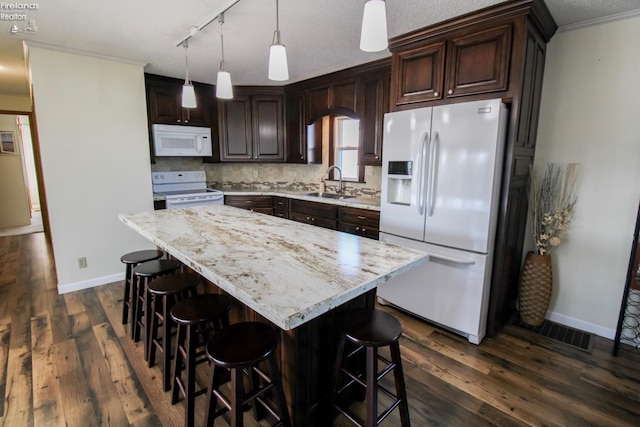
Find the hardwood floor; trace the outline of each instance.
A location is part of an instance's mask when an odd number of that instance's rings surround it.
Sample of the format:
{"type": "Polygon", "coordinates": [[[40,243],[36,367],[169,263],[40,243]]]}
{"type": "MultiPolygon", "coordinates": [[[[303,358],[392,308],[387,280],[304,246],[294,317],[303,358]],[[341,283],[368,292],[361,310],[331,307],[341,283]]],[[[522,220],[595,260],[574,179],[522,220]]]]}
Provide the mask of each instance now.
{"type": "MultiPolygon", "coordinates": [[[[5,396],[0,402],[0,425],[8,426],[181,426],[184,416],[182,403],[172,406],[168,393],[163,393],[159,367],[148,369],[142,358],[142,347],[129,339],[121,322],[122,282],[58,296],[52,255],[42,233],[0,238],[0,392],[5,396]]],[[[413,426],[517,426],[530,425],[569,426],[597,425],[608,426],[640,426],[640,355],[625,352],[613,358],[610,340],[597,338],[591,354],[554,343],[516,327],[508,327],[494,339],[487,339],[479,346],[471,345],[462,338],[389,308],[403,323],[402,352],[413,426]]],[[[199,397],[196,409],[196,424],[201,425],[204,405],[199,397]]],[[[397,410],[383,425],[399,426],[397,410]]],[[[348,425],[344,419],[337,418],[334,426],[348,425]]],[[[221,419],[215,426],[226,425],[221,419]]]]}

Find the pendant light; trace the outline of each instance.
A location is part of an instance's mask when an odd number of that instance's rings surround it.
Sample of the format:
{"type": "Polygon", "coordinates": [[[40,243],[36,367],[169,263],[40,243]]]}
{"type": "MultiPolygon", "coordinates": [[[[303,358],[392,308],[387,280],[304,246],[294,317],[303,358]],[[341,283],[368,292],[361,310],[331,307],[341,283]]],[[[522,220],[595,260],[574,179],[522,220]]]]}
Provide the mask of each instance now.
{"type": "Polygon", "coordinates": [[[387,27],[386,17],[385,0],[369,0],[365,2],[361,32],[360,49],[366,52],[376,52],[384,50],[388,47],[387,27]]]}
{"type": "Polygon", "coordinates": [[[276,81],[285,81],[289,79],[288,66],[285,46],[281,42],[279,27],[279,1],[276,0],[276,28],[270,48],[268,79],[276,81]]]}
{"type": "Polygon", "coordinates": [[[186,39],[183,43],[185,54],[186,75],[182,93],[182,107],[187,108],[196,108],[197,106],[194,88],[191,82],[189,76],[188,59],[187,52],[188,46],[188,42],[186,39]]]}
{"type": "Polygon", "coordinates": [[[225,70],[224,50],[223,31],[222,31],[224,20],[224,14],[220,14],[219,20],[220,24],[221,53],[222,57],[220,64],[220,68],[217,74],[216,93],[216,97],[222,99],[233,99],[233,91],[230,74],[229,72],[225,70]]]}

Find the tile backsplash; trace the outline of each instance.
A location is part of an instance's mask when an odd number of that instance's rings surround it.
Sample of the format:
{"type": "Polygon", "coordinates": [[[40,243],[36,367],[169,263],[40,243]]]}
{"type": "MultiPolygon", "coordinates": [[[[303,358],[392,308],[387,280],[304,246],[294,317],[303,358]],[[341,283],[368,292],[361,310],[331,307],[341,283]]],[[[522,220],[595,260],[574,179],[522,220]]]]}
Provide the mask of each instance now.
{"type": "MultiPolygon", "coordinates": [[[[320,184],[326,176],[325,172],[328,166],[323,164],[305,165],[282,163],[222,163],[212,164],[202,163],[201,158],[181,157],[156,157],[156,163],[151,165],[152,172],[195,170],[204,170],[207,175],[207,180],[210,185],[217,188],[221,188],[240,185],[250,188],[260,188],[264,189],[275,188],[299,189],[301,191],[310,191],[319,190],[320,184]]],[[[381,181],[381,166],[365,166],[365,183],[344,182],[345,190],[348,194],[362,196],[380,197],[381,181]]],[[[325,181],[326,191],[333,192],[337,189],[338,181],[325,181]]]]}

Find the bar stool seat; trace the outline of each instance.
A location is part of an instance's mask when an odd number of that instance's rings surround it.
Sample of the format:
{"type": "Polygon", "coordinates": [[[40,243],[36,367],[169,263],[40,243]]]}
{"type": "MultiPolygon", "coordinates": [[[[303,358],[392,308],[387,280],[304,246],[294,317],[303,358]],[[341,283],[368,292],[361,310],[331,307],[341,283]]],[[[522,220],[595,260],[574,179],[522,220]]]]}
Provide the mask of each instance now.
{"type": "Polygon", "coordinates": [[[158,259],[164,257],[164,252],[159,250],[143,250],[127,253],[120,258],[120,261],[125,264],[125,279],[123,301],[122,320],[122,324],[128,324],[129,315],[131,310],[131,289],[133,278],[133,268],[139,264],[145,262],[158,259]]]}
{"type": "Polygon", "coordinates": [[[182,265],[179,261],[171,259],[159,259],[142,263],[133,268],[134,280],[132,286],[132,327],[130,331],[131,337],[136,342],[140,340],[141,333],[143,335],[144,351],[144,360],[148,362],[149,338],[149,314],[151,311],[151,300],[148,296],[148,283],[152,280],[158,277],[176,272],[182,265]]]}
{"type": "Polygon", "coordinates": [[[168,391],[170,387],[171,359],[172,355],[171,348],[171,334],[174,324],[170,316],[170,311],[177,302],[196,295],[196,288],[200,282],[200,276],[194,273],[179,272],[159,277],[149,282],[148,289],[151,300],[151,313],[149,330],[149,354],[148,367],[154,367],[156,350],[160,350],[162,354],[163,386],[163,391],[168,391]],[[162,332],[161,338],[158,333],[161,328],[162,332]]]}
{"type": "Polygon", "coordinates": [[[368,308],[358,309],[348,313],[343,320],[341,326],[342,334],[338,344],[338,348],[333,375],[333,385],[332,402],[335,408],[347,417],[353,424],[363,427],[378,426],[397,406],[399,408],[402,427],[409,427],[410,423],[407,399],[400,353],[399,340],[402,334],[402,328],[400,323],[392,314],[379,310],[368,308]],[[339,402],[341,394],[354,384],[358,384],[365,388],[366,414],[366,419],[363,424],[343,403],[339,402]],[[347,366],[347,360],[352,359],[364,350],[366,354],[366,367],[364,373],[347,366]],[[393,371],[396,391],[395,395],[378,383],[389,371],[393,371]],[[382,392],[392,399],[391,405],[378,417],[378,391],[382,392]],[[379,355],[378,349],[386,346],[390,346],[391,361],[379,355]],[[357,346],[355,350],[344,356],[345,345],[347,340],[357,346]],[[348,378],[347,383],[339,387],[340,373],[345,374],[348,378]],[[380,373],[377,369],[379,359],[387,365],[380,373]]]}
{"type": "MultiPolygon", "coordinates": [[[[291,426],[275,352],[278,342],[278,334],[273,327],[264,323],[254,322],[242,322],[230,326],[214,334],[207,344],[207,355],[211,362],[207,400],[207,410],[205,422],[205,426],[213,426],[214,420],[227,411],[231,411],[231,427],[239,427],[243,425],[243,408],[254,400],[264,408],[276,421],[277,425],[291,426]],[[221,383],[222,367],[231,371],[231,398],[227,399],[219,390],[221,383]],[[273,390],[280,414],[271,408],[262,396],[269,390],[273,390]],[[251,390],[245,393],[243,385],[243,373],[245,369],[249,371],[251,390]],[[268,363],[270,377],[258,368],[258,364],[266,359],[268,363]],[[217,410],[217,401],[222,403],[222,408],[217,410]]],[[[258,418],[257,406],[254,406],[254,412],[258,418]]]]}
{"type": "Polygon", "coordinates": [[[205,350],[205,346],[212,331],[220,331],[229,326],[229,313],[231,306],[228,296],[215,294],[203,294],[180,301],[171,310],[171,317],[177,325],[177,332],[173,370],[173,378],[171,404],[177,403],[181,392],[185,402],[185,426],[190,427],[194,425],[194,414],[195,398],[207,392],[206,388],[195,391],[196,384],[195,377],[197,365],[208,362],[205,350]],[[186,378],[182,377],[182,370],[186,370],[186,378]]]}

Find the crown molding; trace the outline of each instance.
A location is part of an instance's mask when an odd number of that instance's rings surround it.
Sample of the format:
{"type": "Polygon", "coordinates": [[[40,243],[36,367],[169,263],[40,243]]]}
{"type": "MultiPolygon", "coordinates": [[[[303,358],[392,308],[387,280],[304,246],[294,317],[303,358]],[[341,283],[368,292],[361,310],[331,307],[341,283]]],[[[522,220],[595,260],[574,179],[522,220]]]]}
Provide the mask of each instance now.
{"type": "Polygon", "coordinates": [[[127,64],[140,66],[144,68],[148,63],[121,58],[108,55],[101,54],[93,52],[76,49],[71,49],[56,45],[41,42],[33,41],[23,41],[28,48],[33,47],[51,50],[84,56],[86,56],[127,64]]]}
{"type": "Polygon", "coordinates": [[[624,12],[590,20],[562,26],[559,27],[557,31],[560,32],[570,31],[578,29],[592,26],[615,21],[640,16],[640,9],[624,12]]]}

